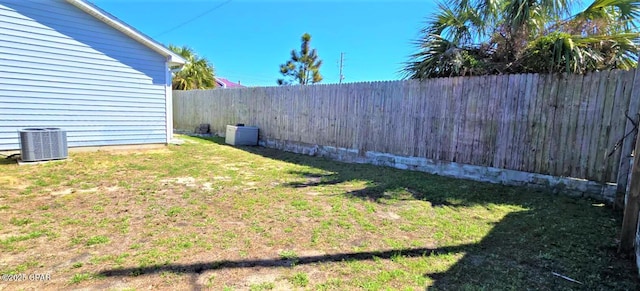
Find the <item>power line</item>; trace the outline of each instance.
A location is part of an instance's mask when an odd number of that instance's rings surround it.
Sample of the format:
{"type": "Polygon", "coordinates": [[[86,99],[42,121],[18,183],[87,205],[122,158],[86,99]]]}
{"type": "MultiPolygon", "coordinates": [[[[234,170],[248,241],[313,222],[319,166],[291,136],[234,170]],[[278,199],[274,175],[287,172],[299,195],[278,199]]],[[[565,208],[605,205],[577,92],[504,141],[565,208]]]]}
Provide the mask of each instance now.
{"type": "Polygon", "coordinates": [[[221,7],[227,4],[233,0],[228,0],[224,2],[223,2],[216,6],[190,19],[179,24],[174,27],[159,34],[154,37],[158,37],[165,34],[173,31],[184,26],[184,25],[188,24],[192,22],[221,7]]]}
{"type": "Polygon", "coordinates": [[[343,71],[344,51],[343,53],[342,51],[340,55],[339,72],[339,84],[341,84],[344,78],[343,71]]]}

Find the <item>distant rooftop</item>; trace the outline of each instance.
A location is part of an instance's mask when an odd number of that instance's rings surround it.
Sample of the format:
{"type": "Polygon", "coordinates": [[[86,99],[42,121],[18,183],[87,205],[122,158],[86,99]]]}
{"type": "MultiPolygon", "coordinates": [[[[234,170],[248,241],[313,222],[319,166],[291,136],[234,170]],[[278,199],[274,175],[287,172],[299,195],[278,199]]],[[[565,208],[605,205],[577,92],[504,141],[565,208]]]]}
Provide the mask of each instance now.
{"type": "Polygon", "coordinates": [[[219,87],[222,88],[238,88],[247,87],[240,84],[240,81],[237,83],[232,82],[227,79],[223,78],[215,77],[216,82],[219,87]]]}

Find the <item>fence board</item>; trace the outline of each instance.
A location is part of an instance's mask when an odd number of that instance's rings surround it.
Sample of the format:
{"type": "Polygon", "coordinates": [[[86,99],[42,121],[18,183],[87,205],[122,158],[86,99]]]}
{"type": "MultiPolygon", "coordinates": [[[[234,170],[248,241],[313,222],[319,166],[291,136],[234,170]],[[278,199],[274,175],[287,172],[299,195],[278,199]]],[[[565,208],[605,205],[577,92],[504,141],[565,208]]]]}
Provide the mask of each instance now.
{"type": "Polygon", "coordinates": [[[572,177],[578,175],[578,169],[577,165],[579,164],[582,134],[578,132],[578,128],[581,123],[580,114],[584,112],[581,109],[583,102],[582,98],[583,92],[583,82],[584,76],[577,75],[574,79],[576,86],[576,90],[574,90],[573,101],[571,105],[572,107],[572,115],[571,119],[573,123],[569,129],[569,133],[571,142],[571,150],[565,166],[565,176],[570,176],[572,177]]]}
{"type": "Polygon", "coordinates": [[[440,160],[448,159],[450,146],[450,139],[449,137],[451,133],[446,130],[450,125],[446,118],[449,110],[450,99],[449,85],[450,79],[442,78],[437,79],[437,86],[432,95],[430,101],[434,102],[437,109],[435,116],[437,119],[437,134],[436,138],[437,153],[436,158],[440,160]]]}
{"type": "Polygon", "coordinates": [[[587,115],[592,118],[587,118],[586,127],[591,131],[586,141],[589,145],[588,150],[586,154],[587,158],[586,173],[585,177],[589,179],[596,179],[595,164],[595,154],[597,150],[598,144],[599,133],[601,129],[601,125],[603,101],[601,87],[604,88],[606,84],[606,79],[608,75],[608,72],[599,72],[593,74],[593,79],[588,93],[589,98],[587,115]]]}
{"type": "Polygon", "coordinates": [[[505,111],[507,99],[508,85],[508,79],[504,77],[499,77],[496,82],[496,86],[494,90],[496,93],[496,130],[497,135],[496,138],[496,152],[494,159],[493,166],[499,168],[503,167],[506,154],[506,146],[509,138],[506,134],[507,130],[506,121],[506,115],[505,111]]]}
{"type": "Polygon", "coordinates": [[[568,89],[568,77],[566,74],[562,74],[559,82],[559,86],[554,100],[555,114],[553,129],[553,135],[552,147],[550,153],[550,159],[553,171],[560,174],[562,170],[562,150],[566,141],[566,137],[562,135],[563,127],[567,125],[568,120],[566,112],[566,103],[567,101],[566,96],[568,89]]]}
{"type": "Polygon", "coordinates": [[[485,88],[485,98],[487,98],[486,121],[487,122],[486,129],[485,137],[486,141],[486,147],[484,151],[484,164],[492,167],[494,160],[494,156],[496,152],[496,139],[497,135],[496,114],[497,99],[494,91],[493,93],[491,89],[495,87],[498,76],[494,75],[489,77],[488,82],[485,88]]]}
{"type": "Polygon", "coordinates": [[[609,75],[608,71],[598,73],[598,80],[596,90],[592,92],[595,96],[591,95],[595,100],[595,104],[593,114],[595,117],[593,120],[593,125],[594,133],[591,137],[590,146],[588,170],[589,172],[587,176],[589,179],[599,181],[598,173],[597,169],[602,160],[598,160],[597,154],[601,146],[601,130],[603,130],[603,121],[605,93],[609,75]]]}
{"type": "Polygon", "coordinates": [[[519,129],[518,121],[519,117],[518,112],[519,102],[520,80],[523,75],[509,75],[509,90],[508,101],[509,107],[507,107],[508,125],[508,129],[507,136],[510,136],[507,148],[507,159],[504,168],[511,169],[515,169],[517,166],[517,161],[518,157],[516,153],[518,145],[519,137],[518,133],[519,129]]]}
{"type": "MultiPolygon", "coordinates": [[[[625,84],[629,79],[627,72],[621,72],[617,79],[615,92],[613,96],[614,102],[612,116],[611,127],[612,129],[619,128],[624,128],[626,121],[624,115],[629,102],[625,97],[624,90],[625,84]],[[620,96],[620,99],[615,97],[620,96]]],[[[616,181],[617,175],[611,170],[613,165],[619,165],[620,160],[620,156],[615,154],[620,148],[613,149],[618,141],[624,136],[624,132],[620,132],[620,134],[616,134],[614,129],[613,132],[609,136],[606,152],[607,165],[605,167],[607,181],[616,181]]]]}
{"type": "Polygon", "coordinates": [[[545,111],[547,112],[546,117],[546,128],[544,138],[544,146],[543,159],[541,165],[541,172],[553,172],[553,165],[552,156],[555,149],[554,144],[557,138],[554,134],[554,128],[556,116],[558,87],[559,87],[561,80],[560,76],[555,75],[553,76],[549,76],[549,89],[545,91],[545,111]]]}
{"type": "Polygon", "coordinates": [[[416,140],[413,132],[414,132],[413,128],[414,124],[412,120],[414,115],[413,112],[414,108],[410,106],[413,104],[412,99],[416,98],[412,95],[407,94],[407,86],[403,86],[397,82],[392,82],[394,86],[398,88],[398,91],[401,95],[397,97],[398,101],[400,102],[400,106],[402,114],[402,122],[398,124],[398,130],[401,134],[401,139],[403,142],[399,143],[403,146],[402,156],[413,156],[413,148],[416,140]]]}
{"type": "Polygon", "coordinates": [[[489,148],[491,131],[491,113],[489,109],[491,101],[488,89],[490,85],[491,79],[492,76],[483,76],[480,82],[479,94],[480,96],[480,102],[478,118],[479,118],[478,127],[478,134],[476,135],[477,141],[477,146],[475,151],[477,156],[477,163],[485,165],[489,163],[489,157],[488,155],[490,152],[489,148]]]}
{"type": "Polygon", "coordinates": [[[519,78],[518,83],[518,89],[516,97],[516,110],[515,131],[517,139],[515,140],[513,158],[514,161],[512,169],[518,170],[522,169],[522,161],[524,157],[522,154],[523,150],[525,137],[527,133],[527,110],[526,105],[527,101],[525,95],[527,88],[527,75],[518,75],[519,78]]]}
{"type": "Polygon", "coordinates": [[[514,124],[515,135],[516,139],[514,141],[514,151],[512,154],[512,158],[513,162],[512,169],[516,169],[516,170],[521,168],[522,154],[521,154],[523,145],[524,137],[526,134],[526,127],[527,122],[526,117],[526,101],[524,95],[525,90],[526,92],[527,80],[527,75],[518,75],[517,85],[518,84],[516,93],[515,98],[515,114],[516,118],[514,124]]]}
{"type": "Polygon", "coordinates": [[[572,176],[571,169],[572,168],[573,156],[576,151],[576,145],[575,141],[576,127],[578,116],[578,106],[581,89],[582,80],[583,76],[579,75],[570,75],[569,78],[570,89],[566,95],[565,103],[567,107],[566,113],[568,120],[565,125],[563,135],[565,141],[564,144],[564,148],[562,152],[562,168],[561,172],[563,176],[572,176]]]}
{"type": "Polygon", "coordinates": [[[588,74],[583,77],[582,82],[580,95],[578,100],[579,104],[578,111],[578,119],[576,127],[576,154],[572,162],[572,166],[574,167],[571,172],[571,176],[586,176],[586,164],[589,144],[586,138],[590,135],[591,128],[586,128],[586,122],[588,118],[587,114],[589,107],[589,90],[592,80],[593,74],[588,74]]]}
{"type": "Polygon", "coordinates": [[[531,74],[526,75],[521,75],[521,85],[518,94],[518,121],[522,122],[515,122],[519,126],[518,133],[518,139],[517,144],[518,146],[516,154],[518,156],[515,167],[516,170],[524,170],[527,156],[527,149],[529,148],[527,140],[530,133],[529,116],[529,104],[531,97],[528,95],[532,85],[531,74]]]}
{"type": "MultiPolygon", "coordinates": [[[[445,126],[442,138],[442,148],[443,154],[441,158],[446,161],[451,161],[453,158],[453,153],[451,150],[451,145],[453,142],[452,135],[454,127],[453,116],[454,115],[450,113],[454,111],[454,103],[455,99],[453,93],[455,79],[451,78],[447,78],[442,80],[442,94],[441,99],[444,104],[440,117],[445,126]]],[[[424,92],[429,89],[423,89],[424,92]]]]}
{"type": "Polygon", "coordinates": [[[490,129],[488,125],[487,110],[488,112],[489,95],[486,89],[489,81],[489,76],[484,76],[476,78],[477,82],[475,90],[477,93],[477,107],[475,116],[474,127],[473,154],[473,164],[487,164],[486,149],[488,140],[486,139],[490,129]]]}
{"type": "Polygon", "coordinates": [[[478,96],[478,88],[480,77],[476,78],[470,78],[467,82],[469,91],[467,97],[467,105],[465,117],[466,120],[465,125],[466,128],[465,143],[466,150],[464,152],[464,158],[463,163],[474,164],[474,147],[475,137],[477,129],[477,125],[478,117],[477,118],[478,105],[480,96],[478,96]]]}
{"type": "Polygon", "coordinates": [[[356,149],[362,154],[371,151],[511,169],[557,176],[569,176],[603,182],[626,182],[619,168],[624,170],[625,160],[620,158],[630,153],[631,141],[625,140],[619,152],[606,160],[607,150],[633,126],[624,117],[625,113],[636,116],[640,108],[640,90],[633,90],[639,81],[635,70],[628,72],[615,71],[594,73],[583,76],[561,75],[515,75],[447,78],[436,79],[326,85],[179,91],[174,92],[174,124],[177,129],[191,131],[200,123],[210,123],[213,133],[224,134],[227,124],[243,123],[260,126],[260,138],[298,143],[325,145],[356,149]]]}
{"type": "Polygon", "coordinates": [[[608,173],[606,168],[607,160],[606,153],[610,146],[608,142],[611,131],[611,125],[614,101],[615,88],[619,74],[618,70],[610,72],[606,87],[602,123],[602,129],[600,133],[599,143],[596,159],[596,163],[599,163],[597,170],[598,181],[605,182],[608,173]]]}
{"type": "Polygon", "coordinates": [[[549,137],[552,130],[553,112],[553,97],[554,84],[557,80],[557,75],[545,75],[543,84],[541,84],[542,88],[540,98],[541,106],[540,110],[541,114],[540,118],[541,122],[541,130],[538,138],[538,142],[540,150],[539,157],[537,162],[536,171],[544,172],[548,170],[548,165],[549,137]]]}
{"type": "Polygon", "coordinates": [[[536,152],[536,144],[537,126],[539,122],[538,116],[539,114],[539,98],[536,99],[539,82],[539,74],[532,74],[530,78],[530,84],[529,89],[527,92],[527,100],[529,101],[528,120],[528,131],[526,143],[526,149],[523,153],[525,156],[526,164],[524,165],[524,169],[530,169],[535,168],[536,152]]]}

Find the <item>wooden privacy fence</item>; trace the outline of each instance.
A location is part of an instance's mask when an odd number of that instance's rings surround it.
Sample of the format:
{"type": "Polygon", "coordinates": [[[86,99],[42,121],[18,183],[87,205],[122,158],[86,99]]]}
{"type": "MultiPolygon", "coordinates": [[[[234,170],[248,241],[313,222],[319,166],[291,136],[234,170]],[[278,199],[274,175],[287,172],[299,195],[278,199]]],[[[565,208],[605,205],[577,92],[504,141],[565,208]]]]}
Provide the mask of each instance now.
{"type": "Polygon", "coordinates": [[[276,140],[353,149],[362,153],[370,151],[521,171],[556,176],[580,178],[600,182],[619,182],[618,187],[626,187],[629,164],[626,158],[631,154],[634,135],[626,139],[614,154],[608,156],[621,137],[634,128],[625,115],[637,120],[640,103],[640,90],[632,90],[640,80],[634,71],[609,71],[580,75],[548,75],[532,74],[443,78],[420,81],[415,80],[325,85],[174,91],[174,123],[177,130],[192,130],[201,123],[210,123],[212,132],[224,135],[226,124],[242,123],[259,126],[262,140],[276,140]]]}

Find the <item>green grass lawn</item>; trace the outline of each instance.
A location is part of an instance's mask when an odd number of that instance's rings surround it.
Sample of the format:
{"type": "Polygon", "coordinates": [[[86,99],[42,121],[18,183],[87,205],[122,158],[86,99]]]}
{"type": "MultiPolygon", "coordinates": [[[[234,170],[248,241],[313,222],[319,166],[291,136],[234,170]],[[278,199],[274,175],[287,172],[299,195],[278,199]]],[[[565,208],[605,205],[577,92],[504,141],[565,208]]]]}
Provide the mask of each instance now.
{"type": "Polygon", "coordinates": [[[222,140],[184,137],[186,144],[148,151],[73,153],[70,160],[31,166],[18,166],[10,160],[2,160],[0,169],[0,274],[51,274],[51,281],[0,282],[0,289],[40,288],[54,289],[87,287],[118,290],[211,288],[217,290],[282,290],[297,289],[320,290],[428,290],[633,290],[638,288],[633,261],[616,257],[616,239],[621,215],[594,201],[571,198],[542,191],[459,180],[369,165],[349,164],[257,147],[233,147],[224,145],[222,140]],[[553,272],[578,280],[580,284],[554,276],[553,272]]]}

